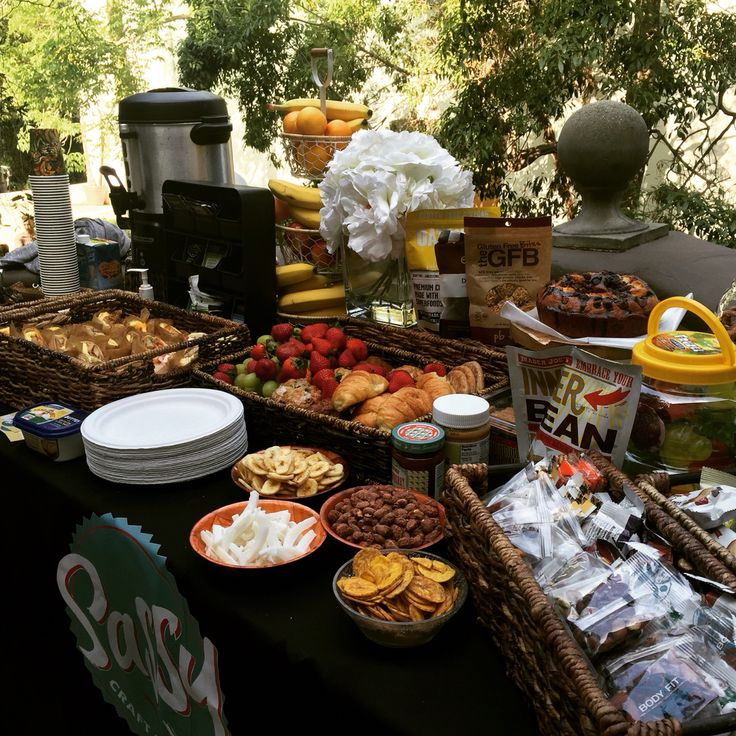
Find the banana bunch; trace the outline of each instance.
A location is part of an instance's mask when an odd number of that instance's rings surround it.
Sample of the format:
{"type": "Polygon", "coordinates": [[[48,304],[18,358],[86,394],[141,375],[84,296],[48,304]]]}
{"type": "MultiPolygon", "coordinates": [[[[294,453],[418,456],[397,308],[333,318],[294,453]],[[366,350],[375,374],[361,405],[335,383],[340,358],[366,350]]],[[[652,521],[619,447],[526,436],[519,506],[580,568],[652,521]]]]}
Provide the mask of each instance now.
{"type": "MultiPolygon", "coordinates": [[[[372,110],[366,106],[361,104],[341,101],[326,100],[326,120],[342,120],[356,126],[355,130],[359,128],[363,121],[368,120],[372,114],[372,110]]],[[[293,112],[297,112],[306,107],[314,107],[320,110],[320,100],[316,98],[296,98],[280,103],[269,103],[267,107],[271,110],[276,111],[283,115],[293,112]]]]}
{"type": "Polygon", "coordinates": [[[278,294],[278,312],[292,314],[307,314],[311,316],[336,315],[345,313],[345,291],[342,283],[333,283],[325,276],[314,273],[314,268],[311,264],[298,263],[276,267],[278,294]]]}
{"type": "Polygon", "coordinates": [[[268,183],[269,188],[276,198],[285,202],[290,217],[298,222],[306,228],[313,230],[319,230],[320,224],[320,210],[322,206],[319,190],[312,187],[308,187],[277,179],[270,179],[268,183]]]}

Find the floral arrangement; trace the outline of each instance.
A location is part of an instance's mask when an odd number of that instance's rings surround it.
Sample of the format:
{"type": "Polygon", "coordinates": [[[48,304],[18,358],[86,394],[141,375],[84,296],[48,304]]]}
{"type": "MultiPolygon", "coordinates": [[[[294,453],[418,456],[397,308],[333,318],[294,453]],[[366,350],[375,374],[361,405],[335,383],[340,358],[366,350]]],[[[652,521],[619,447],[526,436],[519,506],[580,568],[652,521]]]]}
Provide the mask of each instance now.
{"type": "Polygon", "coordinates": [[[385,130],[362,130],[353,134],[351,142],[345,149],[336,152],[319,187],[322,201],[320,232],[330,251],[335,253],[344,234],[348,236],[348,246],[365,260],[373,262],[402,255],[404,238],[403,218],[408,212],[421,209],[465,208],[473,205],[474,193],[471,172],[463,171],[458,163],[432,136],[414,132],[396,132],[385,130]]]}

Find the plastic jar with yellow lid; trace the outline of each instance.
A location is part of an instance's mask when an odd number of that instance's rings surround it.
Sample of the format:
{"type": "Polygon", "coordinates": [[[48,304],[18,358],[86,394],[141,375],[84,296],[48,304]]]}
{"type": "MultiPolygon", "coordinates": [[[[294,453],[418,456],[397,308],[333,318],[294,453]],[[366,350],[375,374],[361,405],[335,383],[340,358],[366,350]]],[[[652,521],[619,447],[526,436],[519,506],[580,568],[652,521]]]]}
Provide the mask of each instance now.
{"type": "Polygon", "coordinates": [[[432,417],[433,422],[443,428],[445,433],[445,450],[446,464],[489,463],[490,404],[486,399],[472,394],[449,394],[434,399],[432,417]]]}
{"type": "Polygon", "coordinates": [[[650,314],[647,337],[635,345],[632,352],[632,363],[641,365],[643,371],[642,390],[627,452],[627,469],[655,468],[675,472],[693,471],[705,466],[718,468],[736,465],[736,347],[715,315],[705,306],[694,300],[683,297],[674,297],[660,302],[650,314]],[[657,333],[660,318],[665,310],[672,307],[684,308],[704,321],[712,332],[680,330],[657,333]]]}

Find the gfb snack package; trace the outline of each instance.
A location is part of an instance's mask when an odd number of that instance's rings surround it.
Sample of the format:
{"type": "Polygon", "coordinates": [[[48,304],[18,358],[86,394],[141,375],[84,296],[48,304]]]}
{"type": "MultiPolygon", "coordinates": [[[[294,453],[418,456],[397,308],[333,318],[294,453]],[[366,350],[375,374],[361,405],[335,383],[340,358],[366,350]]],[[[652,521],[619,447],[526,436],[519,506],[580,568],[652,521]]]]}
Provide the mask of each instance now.
{"type": "Polygon", "coordinates": [[[573,346],[568,346],[540,351],[531,351],[510,346],[506,348],[514,409],[518,427],[517,438],[521,458],[541,456],[547,447],[562,452],[597,450],[609,458],[619,468],[623,462],[635,415],[642,383],[642,370],[640,366],[620,363],[604,359],[573,346]],[[538,443],[539,448],[532,448],[532,442],[538,443]]]}
{"type": "Polygon", "coordinates": [[[465,221],[465,262],[468,296],[470,304],[470,330],[472,338],[494,346],[503,346],[510,342],[510,323],[499,315],[507,299],[523,310],[534,308],[538,291],[551,279],[552,227],[550,217],[530,218],[489,218],[483,219],[468,217],[465,221]]]}
{"type": "Polygon", "coordinates": [[[405,248],[408,268],[411,275],[418,326],[431,332],[439,332],[440,318],[442,310],[438,264],[435,253],[435,246],[443,230],[463,230],[464,217],[486,218],[500,215],[499,207],[483,207],[485,208],[429,209],[412,211],[407,214],[405,226],[405,248]]]}

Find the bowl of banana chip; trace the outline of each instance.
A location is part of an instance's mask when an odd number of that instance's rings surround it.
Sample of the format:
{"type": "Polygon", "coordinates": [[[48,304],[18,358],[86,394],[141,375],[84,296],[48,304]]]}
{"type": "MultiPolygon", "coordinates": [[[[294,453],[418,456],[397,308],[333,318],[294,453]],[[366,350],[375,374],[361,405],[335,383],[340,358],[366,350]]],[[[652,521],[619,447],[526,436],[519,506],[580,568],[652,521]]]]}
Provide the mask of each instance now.
{"type": "Polygon", "coordinates": [[[428,552],[405,549],[389,549],[363,548],[350,560],[339,568],[333,579],[333,592],[340,606],[368,639],[383,646],[396,648],[417,646],[429,642],[457,612],[466,601],[468,590],[467,581],[459,569],[447,560],[428,552]]]}
{"type": "Polygon", "coordinates": [[[255,490],[263,498],[297,499],[301,502],[308,501],[311,497],[322,496],[336,489],[346,480],[348,473],[348,465],[340,455],[329,450],[309,446],[279,445],[246,455],[231,468],[231,476],[236,485],[249,492],[255,490]]]}

